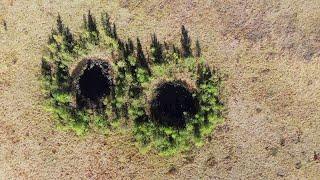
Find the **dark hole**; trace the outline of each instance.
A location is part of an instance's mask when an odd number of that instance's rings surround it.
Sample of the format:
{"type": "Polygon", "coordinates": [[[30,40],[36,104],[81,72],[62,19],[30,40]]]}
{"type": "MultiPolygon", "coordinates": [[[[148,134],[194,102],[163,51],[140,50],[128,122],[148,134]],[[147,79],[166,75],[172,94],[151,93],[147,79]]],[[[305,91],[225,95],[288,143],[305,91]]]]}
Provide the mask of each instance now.
{"type": "Polygon", "coordinates": [[[108,73],[109,67],[107,63],[106,62],[96,61],[97,62],[92,61],[88,61],[87,66],[82,75],[80,76],[79,80],[79,84],[78,97],[82,100],[78,101],[80,100],[77,101],[80,102],[80,106],[86,106],[84,105],[95,106],[99,106],[99,104],[101,104],[104,97],[110,94],[112,82],[110,75],[108,73]]]}
{"type": "Polygon", "coordinates": [[[173,127],[178,128],[184,128],[187,122],[187,119],[195,115],[198,110],[198,104],[197,100],[193,97],[191,92],[187,88],[181,84],[176,82],[168,82],[161,85],[156,89],[157,93],[156,97],[152,100],[151,107],[151,113],[152,119],[161,125],[173,127]]]}

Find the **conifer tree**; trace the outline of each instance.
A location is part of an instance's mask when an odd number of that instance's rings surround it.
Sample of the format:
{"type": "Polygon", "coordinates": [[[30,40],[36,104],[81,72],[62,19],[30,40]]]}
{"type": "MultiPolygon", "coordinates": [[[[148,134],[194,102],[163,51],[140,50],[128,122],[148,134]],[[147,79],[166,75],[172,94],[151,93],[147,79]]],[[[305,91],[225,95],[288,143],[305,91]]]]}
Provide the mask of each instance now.
{"type": "Polygon", "coordinates": [[[131,68],[132,70],[132,68],[130,63],[128,59],[129,54],[128,49],[128,44],[119,39],[118,42],[119,47],[121,54],[122,57],[125,63],[127,68],[129,68],[130,72],[132,72],[131,68]]]}
{"type": "Polygon", "coordinates": [[[88,31],[90,32],[94,32],[98,33],[96,21],[94,17],[92,15],[89,9],[88,16],[88,22],[87,27],[88,25],[88,31]]]}
{"type": "Polygon", "coordinates": [[[143,50],[142,51],[142,46],[139,38],[137,38],[137,58],[139,62],[145,62],[146,60],[143,50]]]}
{"type": "MultiPolygon", "coordinates": [[[[49,38],[49,44],[56,43],[57,43],[56,40],[54,39],[54,35],[58,35],[62,36],[63,40],[63,44],[65,49],[66,50],[70,52],[73,50],[74,44],[74,39],[72,34],[69,28],[63,24],[62,18],[61,18],[60,14],[58,14],[57,21],[57,30],[52,30],[52,33],[50,37],[49,38]]],[[[57,49],[60,50],[61,50],[61,46],[62,44],[58,43],[60,44],[57,44],[57,49]]]]}
{"type": "Polygon", "coordinates": [[[88,30],[88,27],[87,29],[88,25],[87,18],[85,14],[83,14],[83,25],[85,30],[88,30]]]}
{"type": "Polygon", "coordinates": [[[198,85],[208,82],[212,76],[212,73],[208,65],[204,64],[198,64],[197,73],[199,77],[197,83],[198,85]]]}
{"type": "Polygon", "coordinates": [[[128,46],[130,54],[133,54],[134,52],[134,46],[133,42],[131,38],[128,39],[128,44],[129,48],[128,46]]]}
{"type": "Polygon", "coordinates": [[[180,51],[175,45],[172,45],[172,49],[173,53],[177,54],[180,58],[181,51],[180,53],[180,51]]]}
{"type": "Polygon", "coordinates": [[[200,57],[201,55],[201,47],[198,39],[197,38],[196,45],[196,51],[195,55],[196,57],[200,57]]]}
{"type": "Polygon", "coordinates": [[[111,32],[111,37],[117,40],[118,39],[117,30],[115,23],[113,23],[112,34],[111,32]]]}
{"type": "Polygon", "coordinates": [[[57,31],[54,29],[52,29],[51,33],[48,39],[48,44],[51,44],[56,43],[55,38],[54,40],[54,35],[57,35],[57,31]]]}
{"type": "Polygon", "coordinates": [[[86,31],[90,32],[89,33],[89,39],[91,43],[97,44],[99,40],[99,32],[97,28],[96,20],[89,10],[88,13],[87,18],[84,14],[84,24],[86,31]]]}
{"type": "Polygon", "coordinates": [[[111,36],[112,30],[110,19],[110,17],[108,13],[104,13],[106,14],[102,14],[102,25],[105,32],[107,36],[111,36]]]}
{"type": "Polygon", "coordinates": [[[118,40],[118,45],[121,52],[122,57],[125,58],[125,53],[126,55],[125,50],[125,45],[123,41],[122,40],[118,40]]]}
{"type": "Polygon", "coordinates": [[[145,69],[145,71],[146,69],[149,75],[151,74],[151,72],[148,65],[146,58],[143,51],[141,43],[139,38],[137,38],[137,56],[138,66],[139,66],[145,69]]]}
{"type": "Polygon", "coordinates": [[[167,42],[165,40],[164,42],[164,46],[165,50],[169,50],[169,46],[167,42]]]}
{"type": "Polygon", "coordinates": [[[130,52],[130,50],[129,45],[126,41],[125,46],[125,52],[127,58],[131,53],[130,52]]]}
{"type": "Polygon", "coordinates": [[[137,72],[136,74],[137,63],[134,63],[130,62],[129,57],[128,59],[129,55],[132,55],[133,51],[131,51],[129,42],[125,42],[124,44],[124,48],[123,52],[125,61],[129,70],[132,75],[134,82],[137,82],[137,72]]]}
{"type": "Polygon", "coordinates": [[[42,75],[47,77],[50,78],[49,80],[51,80],[51,75],[52,71],[51,65],[48,61],[43,58],[42,57],[41,63],[42,75]]]}
{"type": "Polygon", "coordinates": [[[66,27],[63,31],[63,37],[64,43],[66,47],[66,48],[70,53],[73,50],[74,46],[74,40],[73,36],[68,27],[66,27]]]}
{"type": "Polygon", "coordinates": [[[186,58],[187,57],[192,56],[191,45],[191,40],[188,34],[188,32],[184,25],[181,28],[181,38],[182,52],[182,56],[186,58]]]}
{"type": "Polygon", "coordinates": [[[79,40],[77,42],[78,45],[81,45],[79,46],[83,48],[86,49],[86,45],[87,41],[86,40],[83,36],[79,36],[79,40]]]}
{"type": "Polygon", "coordinates": [[[60,14],[58,14],[57,23],[57,29],[59,34],[62,35],[64,29],[64,25],[61,18],[60,14]]]}
{"type": "Polygon", "coordinates": [[[58,84],[60,84],[63,90],[67,90],[68,86],[69,86],[68,82],[69,78],[69,70],[67,66],[65,65],[60,61],[56,61],[56,63],[55,63],[58,68],[57,67],[56,76],[58,84]]]}
{"type": "MultiPolygon", "coordinates": [[[[56,69],[56,74],[55,72],[57,82],[60,86],[62,90],[68,90],[68,82],[70,77],[69,74],[69,69],[67,65],[66,64],[65,60],[59,53],[62,51],[67,51],[71,52],[73,50],[74,44],[74,40],[73,36],[68,27],[64,25],[61,17],[59,13],[57,19],[57,26],[56,30],[52,30],[52,33],[48,41],[49,45],[54,43],[57,50],[57,58],[54,59],[54,63],[51,65],[54,65],[56,69]],[[61,42],[57,42],[55,38],[57,35],[61,36],[63,41],[61,42]]],[[[47,69],[49,68],[48,65],[50,64],[46,64],[45,60],[42,61],[42,66],[43,70],[46,70],[48,74],[51,70],[47,69]]],[[[52,57],[55,55],[52,53],[50,53],[50,56],[52,57]]]]}
{"type": "Polygon", "coordinates": [[[163,60],[163,49],[162,45],[158,40],[155,33],[151,36],[152,42],[151,40],[151,44],[150,46],[152,55],[154,59],[154,62],[157,63],[161,63],[163,60]]]}
{"type": "Polygon", "coordinates": [[[123,45],[123,50],[122,48],[123,55],[125,59],[129,59],[128,58],[131,53],[130,54],[129,44],[126,42],[124,42],[123,45]]]}
{"type": "Polygon", "coordinates": [[[52,34],[51,34],[48,39],[48,43],[49,45],[55,43],[55,41],[52,34]]]}
{"type": "Polygon", "coordinates": [[[63,31],[63,28],[64,26],[62,21],[60,15],[58,15],[57,20],[57,27],[56,29],[52,29],[51,37],[50,35],[48,42],[49,40],[49,44],[55,44],[56,46],[57,51],[61,51],[62,47],[61,49],[61,44],[56,41],[55,36],[60,35],[62,36],[63,35],[59,33],[59,31],[63,31]],[[62,30],[58,30],[60,29],[62,28],[62,30]]]}

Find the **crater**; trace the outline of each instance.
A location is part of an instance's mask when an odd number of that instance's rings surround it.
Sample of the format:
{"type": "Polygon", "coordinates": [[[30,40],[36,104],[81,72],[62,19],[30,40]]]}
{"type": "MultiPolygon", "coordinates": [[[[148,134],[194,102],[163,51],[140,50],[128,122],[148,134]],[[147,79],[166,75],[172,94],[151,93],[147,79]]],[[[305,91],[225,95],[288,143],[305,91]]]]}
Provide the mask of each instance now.
{"type": "Polygon", "coordinates": [[[172,127],[180,129],[185,128],[188,119],[192,118],[198,111],[198,103],[197,99],[193,97],[192,92],[185,86],[179,82],[166,82],[159,85],[156,90],[156,94],[151,103],[151,108],[150,108],[152,120],[159,124],[159,125],[172,127]]]}
{"type": "Polygon", "coordinates": [[[103,60],[99,59],[87,59],[80,62],[75,70],[74,75],[74,79],[77,103],[77,106],[80,108],[86,107],[95,108],[99,108],[103,106],[103,101],[106,96],[110,95],[113,84],[112,77],[110,71],[110,67],[109,63],[103,60]]]}

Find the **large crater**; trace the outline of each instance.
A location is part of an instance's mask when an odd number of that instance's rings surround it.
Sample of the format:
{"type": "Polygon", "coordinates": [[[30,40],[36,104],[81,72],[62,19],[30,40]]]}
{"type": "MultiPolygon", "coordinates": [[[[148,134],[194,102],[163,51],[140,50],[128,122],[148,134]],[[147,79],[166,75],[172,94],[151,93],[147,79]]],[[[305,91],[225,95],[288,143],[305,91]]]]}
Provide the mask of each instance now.
{"type": "Polygon", "coordinates": [[[197,99],[192,96],[192,92],[181,83],[179,82],[166,82],[159,85],[156,90],[156,96],[152,99],[150,111],[151,111],[151,117],[153,121],[160,125],[164,126],[168,126],[176,128],[183,128],[186,126],[187,120],[193,117],[197,113],[198,109],[198,103],[197,99]]]}
{"type": "Polygon", "coordinates": [[[103,60],[99,59],[87,59],[80,62],[75,70],[73,74],[74,78],[74,85],[76,93],[77,105],[80,108],[86,107],[95,108],[101,108],[103,105],[103,101],[106,96],[110,95],[113,85],[112,77],[110,71],[110,67],[109,63],[103,60]]]}

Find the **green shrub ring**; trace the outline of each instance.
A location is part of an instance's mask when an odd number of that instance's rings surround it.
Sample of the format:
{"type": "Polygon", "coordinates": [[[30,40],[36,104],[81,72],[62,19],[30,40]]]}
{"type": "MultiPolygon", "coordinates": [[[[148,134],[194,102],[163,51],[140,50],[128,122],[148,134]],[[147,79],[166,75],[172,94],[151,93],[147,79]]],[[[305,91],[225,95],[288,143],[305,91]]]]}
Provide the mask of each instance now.
{"type": "Polygon", "coordinates": [[[150,82],[144,84],[144,95],[140,98],[141,100],[136,99],[136,103],[132,103],[133,112],[136,112],[140,109],[145,110],[148,117],[144,117],[144,121],[136,121],[134,129],[134,133],[138,143],[142,150],[143,151],[148,151],[154,148],[161,154],[168,155],[173,154],[177,152],[189,150],[193,144],[200,147],[204,142],[204,138],[210,134],[218,123],[222,123],[223,119],[221,115],[223,108],[219,100],[219,85],[220,81],[218,76],[215,76],[205,64],[203,59],[189,58],[180,58],[175,61],[170,61],[168,63],[151,67],[153,73],[150,78],[150,82]],[[193,95],[199,102],[199,109],[195,116],[187,120],[186,128],[181,129],[177,129],[173,127],[158,126],[150,117],[150,102],[155,95],[156,88],[161,84],[166,82],[177,82],[183,84],[193,95]],[[143,96],[147,97],[147,101],[145,103],[143,96]],[[184,74],[186,76],[180,76],[184,74]]]}
{"type": "MultiPolygon", "coordinates": [[[[139,38],[135,46],[131,39],[124,41],[119,38],[116,31],[116,25],[111,23],[108,14],[102,14],[101,28],[98,27],[95,18],[90,13],[84,17],[84,31],[76,38],[64,24],[58,15],[57,29],[52,31],[48,44],[47,53],[42,60],[42,69],[44,89],[48,95],[48,108],[57,118],[59,127],[66,130],[72,130],[81,136],[91,129],[101,131],[105,133],[120,132],[125,129],[132,133],[141,152],[152,150],[164,155],[170,155],[188,150],[193,146],[202,146],[205,139],[213,130],[217,124],[223,121],[222,114],[223,106],[219,99],[220,81],[217,71],[212,71],[201,56],[200,44],[197,40],[195,56],[192,54],[190,38],[186,29],[182,26],[181,49],[167,43],[161,44],[154,33],[148,54],[146,58],[139,38]],[[191,100],[195,102],[192,115],[183,112],[183,126],[175,127],[162,124],[156,121],[151,111],[151,104],[157,95],[161,84],[165,84],[169,87],[177,87],[191,100]],[[79,85],[80,79],[88,71],[88,77],[92,78],[92,73],[97,73],[104,83],[108,82],[110,86],[108,93],[100,92],[104,96],[97,96],[83,98],[79,85]],[[94,72],[89,71],[94,67],[94,72]],[[80,104],[79,97],[82,97],[80,104]]],[[[190,108],[179,103],[181,107],[190,108]]]]}

